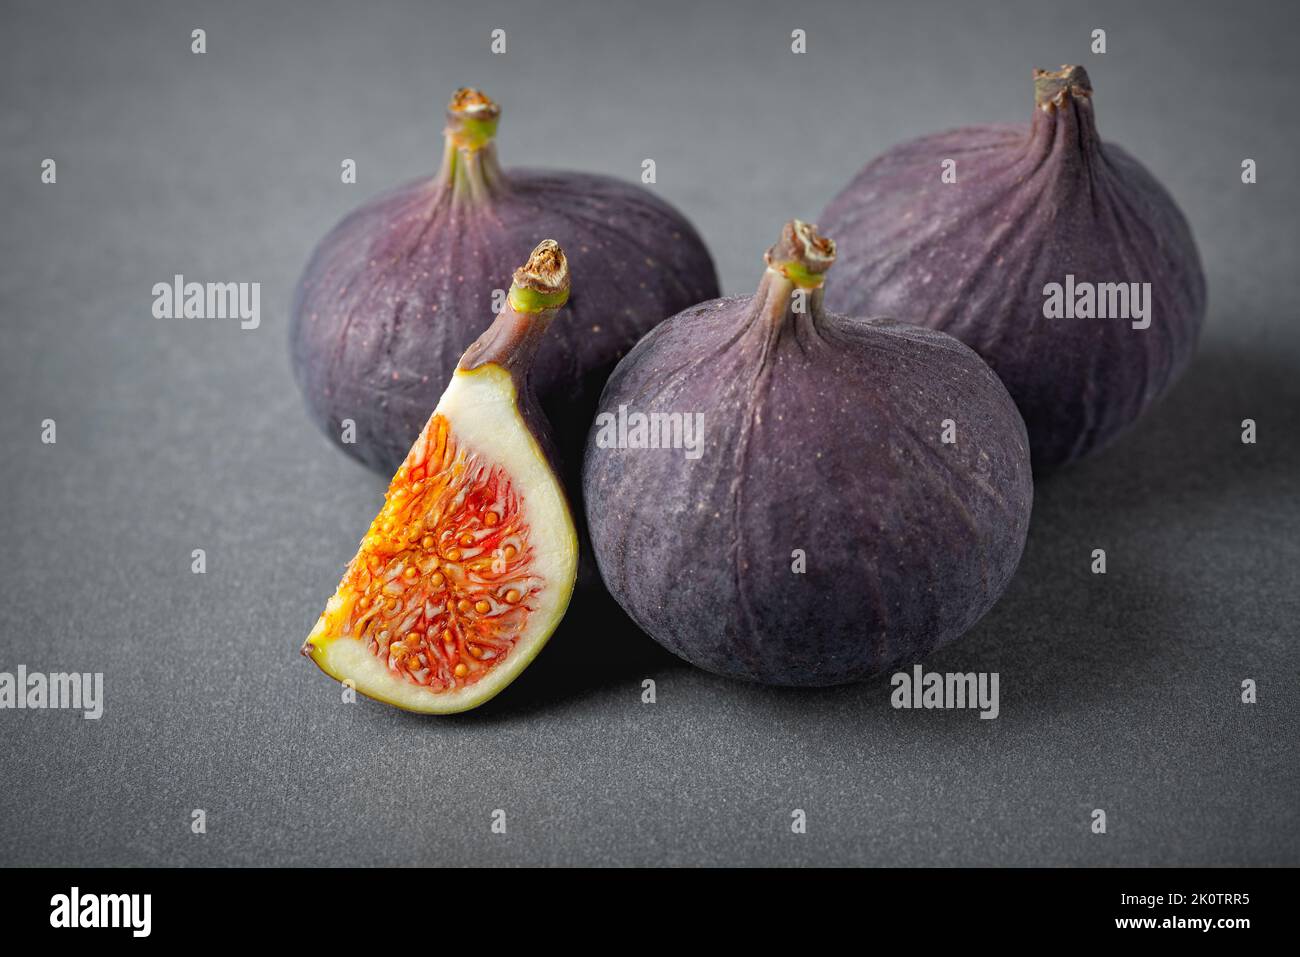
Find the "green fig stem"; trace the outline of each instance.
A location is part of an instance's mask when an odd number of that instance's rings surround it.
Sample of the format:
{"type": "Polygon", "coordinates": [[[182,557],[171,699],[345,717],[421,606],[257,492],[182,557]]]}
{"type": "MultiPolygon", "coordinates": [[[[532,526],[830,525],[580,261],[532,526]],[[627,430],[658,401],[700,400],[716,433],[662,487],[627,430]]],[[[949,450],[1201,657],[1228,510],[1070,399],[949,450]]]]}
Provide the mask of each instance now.
{"type": "Polygon", "coordinates": [[[1045,111],[1050,111],[1062,107],[1071,98],[1091,98],[1092,88],[1089,77],[1083,67],[1075,65],[1064,65],[1057,71],[1048,71],[1037,68],[1033,73],[1036,107],[1045,111]]]}
{"type": "Polygon", "coordinates": [[[527,262],[515,271],[506,306],[489,327],[465,352],[458,365],[459,370],[470,371],[491,363],[501,366],[518,378],[526,373],[543,335],[560,308],[567,302],[570,286],[567,258],[555,240],[545,240],[534,249],[527,262]]]}
{"type": "Polygon", "coordinates": [[[824,281],[824,274],[835,261],[836,249],[834,241],[817,234],[815,225],[805,223],[796,219],[785,224],[780,239],[764,254],[768,269],[781,274],[797,287],[807,289],[818,289],[824,281]]]}
{"type": "Polygon", "coordinates": [[[494,140],[500,116],[500,107],[479,90],[462,87],[454,93],[447,109],[447,124],[444,130],[444,149],[442,165],[437,181],[442,189],[451,192],[454,202],[480,203],[504,189],[505,180],[497,160],[494,140]]]}
{"type": "Polygon", "coordinates": [[[551,293],[543,293],[530,288],[520,288],[512,285],[509,295],[510,304],[517,311],[523,313],[536,313],[560,308],[567,302],[568,294],[567,290],[551,293]]]}
{"type": "Polygon", "coordinates": [[[836,247],[833,241],[817,234],[815,226],[793,219],[784,226],[781,236],[765,255],[767,265],[754,300],[754,316],[762,317],[761,324],[770,330],[778,331],[801,315],[814,323],[821,318],[825,273],[835,261],[836,247]]]}
{"type": "Polygon", "coordinates": [[[570,281],[566,256],[555,240],[545,240],[533,250],[528,261],[514,272],[509,298],[512,306],[520,312],[538,312],[557,309],[564,305],[569,295],[570,281]]]}

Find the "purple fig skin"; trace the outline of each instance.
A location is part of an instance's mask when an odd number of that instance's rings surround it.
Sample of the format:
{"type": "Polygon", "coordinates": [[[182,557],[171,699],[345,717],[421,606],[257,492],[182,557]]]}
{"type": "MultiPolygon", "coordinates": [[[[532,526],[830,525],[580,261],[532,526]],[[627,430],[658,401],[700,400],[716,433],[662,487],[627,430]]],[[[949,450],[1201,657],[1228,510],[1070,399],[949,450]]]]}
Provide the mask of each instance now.
{"type": "Polygon", "coordinates": [[[1187,221],[1161,183],[1123,149],[1098,138],[1089,80],[1081,67],[1064,67],[1060,72],[1036,72],[1037,100],[1031,124],[970,127],[928,136],[898,146],[866,166],[823,212],[822,225],[839,238],[842,255],[828,304],[851,313],[889,314],[952,334],[976,350],[1002,378],[1026,421],[1036,470],[1061,466],[1106,446],[1169,389],[1191,360],[1206,309],[1206,286],[1198,252],[1187,221]],[[1065,281],[1068,273],[1079,283],[1151,283],[1150,328],[1137,329],[1126,319],[1044,318],[1044,286],[1065,281]],[[956,183],[941,182],[944,160],[955,160],[956,183]]]}
{"type": "Polygon", "coordinates": [[[457,153],[453,115],[445,159],[440,175],[414,182],[370,200],[339,223],[317,246],[295,292],[291,320],[291,354],[295,375],[314,420],[336,444],[377,472],[392,474],[419,433],[466,348],[484,331],[493,315],[493,292],[540,241],[554,237],[567,252],[573,287],[565,319],[545,338],[530,375],[561,452],[574,468],[601,387],[617,360],[652,326],[689,305],[719,294],[712,259],[696,231],[674,208],[641,187],[598,175],[524,169],[500,171],[491,142],[473,159],[457,153]],[[342,442],[344,419],[356,422],[355,443],[342,442]]]}
{"type": "Polygon", "coordinates": [[[755,297],[718,299],[694,306],[655,328],[621,361],[604,390],[600,411],[703,413],[702,455],[689,460],[680,449],[607,448],[598,416],[588,441],[583,488],[591,542],[605,586],[640,627],[665,647],[693,664],[721,675],[775,685],[824,686],[860,680],[917,660],[967,631],[1003,593],[1023,550],[1032,504],[1031,469],[1025,427],[1005,387],[973,351],[943,333],[885,319],[854,319],[823,311],[821,289],[812,289],[803,312],[795,311],[792,282],[769,268],[755,297]],[[956,444],[940,441],[947,418],[955,422],[956,444]],[[806,572],[795,572],[796,549],[806,554],[806,572]]]}

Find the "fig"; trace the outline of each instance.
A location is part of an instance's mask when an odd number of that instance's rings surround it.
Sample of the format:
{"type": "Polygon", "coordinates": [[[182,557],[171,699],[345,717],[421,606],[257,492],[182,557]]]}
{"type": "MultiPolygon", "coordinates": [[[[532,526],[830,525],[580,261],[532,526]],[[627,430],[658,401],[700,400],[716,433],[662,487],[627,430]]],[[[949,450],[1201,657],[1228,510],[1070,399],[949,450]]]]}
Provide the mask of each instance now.
{"type": "Polygon", "coordinates": [[[1097,136],[1091,82],[1081,66],[1064,66],[1058,72],[1034,71],[1035,105],[1030,124],[969,127],[924,137],[894,148],[866,166],[823,212],[823,225],[839,237],[844,260],[827,303],[845,311],[889,314],[950,333],[976,350],[1002,378],[1025,419],[1036,469],[1060,466],[1107,445],[1172,385],[1192,357],[1206,307],[1205,281],[1190,226],[1165,188],[1130,154],[1097,136]]]}
{"type": "Polygon", "coordinates": [[[561,452],[577,461],[601,387],[616,361],[654,324],[691,304],[719,294],[712,259],[696,231],[675,209],[642,187],[599,175],[499,168],[494,140],[500,112],[498,105],[476,89],[460,89],[449,103],[441,172],[374,198],[343,219],[317,246],[294,294],[290,332],[293,369],[310,413],[335,444],[374,469],[390,476],[414,441],[463,351],[485,329],[497,284],[542,239],[553,235],[568,252],[575,288],[566,321],[541,345],[532,373],[561,452]]]}
{"type": "Polygon", "coordinates": [[[301,650],[328,674],[373,698],[413,711],[446,714],[471,709],[500,692],[530,663],[562,619],[573,590],[577,565],[577,534],[528,374],[549,325],[569,294],[569,273],[564,253],[554,241],[546,240],[516,272],[503,310],[462,356],[440,400],[392,479],[383,505],[301,650]]]}
{"type": "Polygon", "coordinates": [[[722,675],[779,685],[830,685],[862,679],[918,659],[962,634],[993,605],[1008,583],[1024,547],[1032,500],[1031,470],[1025,426],[1004,386],[975,353],[947,334],[892,320],[848,318],[824,310],[822,283],[835,257],[835,244],[798,220],[786,224],[753,298],[721,298],[692,307],[653,329],[617,366],[605,389],[588,442],[583,485],[589,532],[599,570],[610,592],[643,631],[685,660],[722,675]]]}

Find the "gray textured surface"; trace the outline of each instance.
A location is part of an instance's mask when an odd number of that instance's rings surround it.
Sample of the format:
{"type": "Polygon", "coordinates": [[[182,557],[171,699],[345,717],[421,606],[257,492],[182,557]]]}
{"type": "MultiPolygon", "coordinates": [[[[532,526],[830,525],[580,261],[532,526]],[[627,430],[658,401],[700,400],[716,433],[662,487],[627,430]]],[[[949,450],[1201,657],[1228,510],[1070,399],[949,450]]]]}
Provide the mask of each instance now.
{"type": "Polygon", "coordinates": [[[1300,462],[1294,17],[1287,4],[805,4],[572,6],[308,4],[5,4],[0,19],[0,397],[0,669],[104,671],[108,706],[101,722],[59,712],[0,712],[0,864],[732,863],[1007,864],[1300,863],[1300,615],[1300,462]],[[1181,201],[1203,249],[1212,303],[1201,350],[1187,378],[1147,421],[1104,455],[1040,484],[1027,554],[1005,600],[966,638],[927,663],[932,669],[1000,671],[1003,716],[890,710],[886,682],[806,694],[737,685],[688,668],[628,627],[575,617],[523,679],[485,710],[451,720],[421,720],[372,703],[351,704],[296,651],[382,496],[383,483],[338,453],[308,422],[287,369],[285,309],[311,244],[351,205],[436,163],[441,107],[454,85],[478,83],[503,102],[502,158],[636,177],[642,157],[657,159],[660,192],[689,213],[713,247],[727,293],[749,292],[763,251],[789,216],[811,217],[865,159],[903,138],[956,124],[1027,118],[1030,67],[1082,60],[1095,80],[1101,131],[1145,161],[1181,201]],[[195,279],[263,282],[263,327],[152,320],[150,287],[178,272],[195,279]],[[508,29],[508,55],[487,54],[488,31],[508,29]],[[1259,161],[1260,184],[1239,184],[1241,157],[1259,161]],[[1088,573],[1091,548],[1108,549],[1110,574],[1088,573]],[[1106,27],[1110,53],[1089,55],[1088,32],[1106,27]],[[339,184],[341,158],[358,160],[360,184],[339,184]],[[1257,418],[1260,444],[1241,445],[1238,422],[1257,418]],[[1259,680],[1259,704],[1238,703],[1242,678],[1259,680]],[[809,54],[788,53],[791,28],[808,30],[809,54]],[[1092,808],[1108,810],[1108,835],[1088,833],[1092,808]],[[207,809],[209,834],[189,833],[190,809],[207,809]],[[491,809],[507,809],[509,834],[489,834],[491,809]],[[208,30],[209,53],[188,52],[192,27],[208,30]],[[808,810],[808,835],[788,832],[793,807],[808,810]],[[58,445],[39,443],[40,420],[58,420],[58,445]],[[45,156],[59,161],[57,186],[38,182],[45,156]],[[642,678],[658,681],[659,704],[640,704],[642,678]],[[207,549],[208,574],[189,573],[193,547],[207,549]]]}

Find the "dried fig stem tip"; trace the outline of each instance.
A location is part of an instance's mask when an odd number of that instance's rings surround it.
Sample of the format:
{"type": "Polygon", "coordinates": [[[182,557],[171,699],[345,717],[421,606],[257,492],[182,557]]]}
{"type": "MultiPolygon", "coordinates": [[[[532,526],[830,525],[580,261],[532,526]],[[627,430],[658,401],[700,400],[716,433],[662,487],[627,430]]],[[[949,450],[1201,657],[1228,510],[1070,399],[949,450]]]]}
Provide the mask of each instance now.
{"type": "Polygon", "coordinates": [[[461,88],[454,93],[447,109],[447,126],[445,132],[448,138],[459,150],[479,150],[495,137],[501,108],[492,100],[480,91],[472,88],[461,88]]]}
{"type": "Polygon", "coordinates": [[[1064,65],[1057,71],[1049,71],[1037,69],[1033,72],[1036,107],[1049,112],[1064,105],[1070,97],[1087,98],[1093,93],[1088,75],[1082,66],[1064,65]]]}
{"type": "Polygon", "coordinates": [[[508,298],[508,307],[500,312],[489,326],[462,356],[457,369],[471,371],[493,363],[507,370],[519,383],[525,376],[547,327],[567,300],[569,291],[569,272],[565,255],[555,240],[545,240],[536,247],[526,263],[515,271],[508,298]]]}
{"type": "Polygon", "coordinates": [[[796,220],[789,221],[784,227],[780,239],[767,251],[765,258],[768,268],[784,276],[798,287],[811,289],[820,287],[824,280],[824,274],[835,261],[836,251],[835,241],[817,234],[815,225],[796,220]]]}
{"type": "Polygon", "coordinates": [[[526,263],[515,271],[509,297],[511,306],[518,312],[528,312],[533,313],[561,307],[567,301],[570,285],[567,259],[556,241],[548,239],[539,244],[533,251],[526,263]]]}

